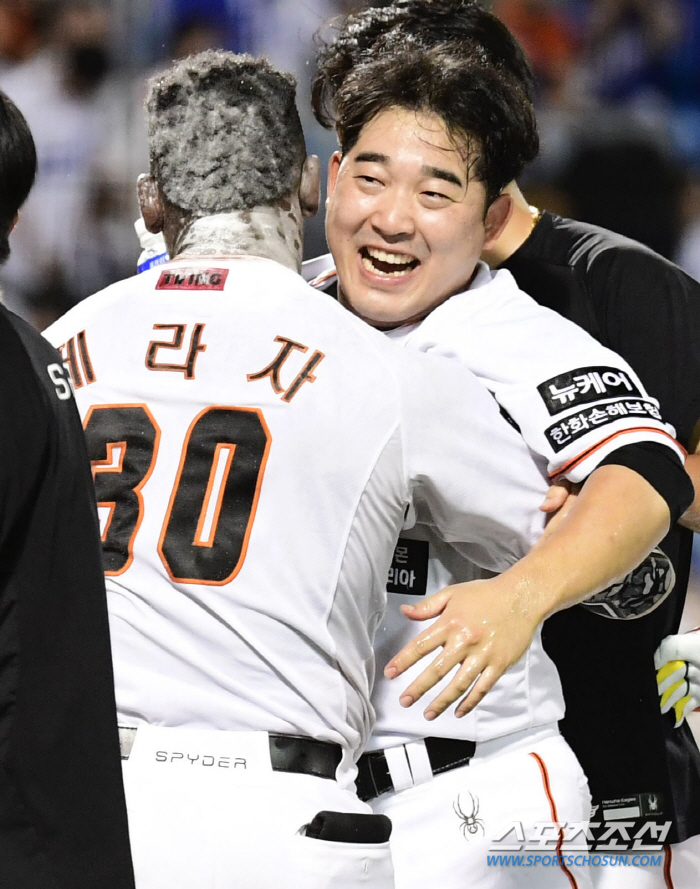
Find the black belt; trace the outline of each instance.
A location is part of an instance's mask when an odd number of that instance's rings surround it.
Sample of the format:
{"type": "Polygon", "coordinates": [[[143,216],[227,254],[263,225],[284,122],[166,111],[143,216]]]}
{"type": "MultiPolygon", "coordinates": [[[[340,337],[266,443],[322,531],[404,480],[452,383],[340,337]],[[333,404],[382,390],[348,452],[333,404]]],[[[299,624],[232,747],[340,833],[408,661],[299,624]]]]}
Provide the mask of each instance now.
{"type": "MultiPolygon", "coordinates": [[[[384,751],[379,750],[363,754],[358,761],[357,794],[362,801],[369,801],[388,791],[395,790],[384,751]]],[[[428,737],[423,739],[432,771],[434,775],[468,764],[476,751],[476,745],[473,741],[428,737]]]]}
{"type": "MultiPolygon", "coordinates": [[[[276,771],[298,773],[335,780],[336,770],[342,758],[342,748],[338,745],[303,737],[268,733],[272,769],[276,771]]],[[[126,728],[120,726],[119,730],[122,759],[128,759],[130,754],[137,728],[133,727],[126,728]]]]}
{"type": "Polygon", "coordinates": [[[338,745],[303,737],[274,734],[268,734],[269,739],[272,769],[278,771],[300,773],[328,779],[335,779],[336,771],[342,757],[342,748],[338,745]]]}

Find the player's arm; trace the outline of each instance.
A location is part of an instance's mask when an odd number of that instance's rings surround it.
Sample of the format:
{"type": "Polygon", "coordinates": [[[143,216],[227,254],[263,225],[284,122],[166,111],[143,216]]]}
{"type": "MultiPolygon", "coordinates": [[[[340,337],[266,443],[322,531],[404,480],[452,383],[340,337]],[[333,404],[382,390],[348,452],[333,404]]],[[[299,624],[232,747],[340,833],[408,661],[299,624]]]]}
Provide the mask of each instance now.
{"type": "Polygon", "coordinates": [[[695,492],[695,497],[689,508],[684,512],[679,521],[681,525],[695,532],[700,532],[700,443],[695,448],[695,452],[687,456],[685,464],[685,468],[693,484],[695,492]]]}
{"type": "MultiPolygon", "coordinates": [[[[603,301],[608,326],[605,331],[606,339],[639,373],[646,388],[659,400],[664,417],[674,425],[678,439],[688,452],[686,468],[700,497],[700,389],[697,384],[700,372],[700,284],[673,264],[642,248],[620,248],[602,251],[589,266],[584,281],[592,301],[603,301]],[[653,351],[653,360],[650,354],[650,343],[653,351]]],[[[700,500],[696,500],[679,522],[694,531],[700,531],[700,500]]]]}
{"type": "Polygon", "coordinates": [[[575,504],[558,528],[510,569],[492,579],[451,586],[414,607],[403,607],[405,615],[418,620],[440,615],[439,619],[400,651],[385,668],[387,678],[398,676],[409,666],[439,647],[439,655],[404,692],[401,699],[405,707],[416,701],[456,666],[458,671],[443,691],[425,710],[426,718],[434,718],[461,697],[456,713],[464,716],[480,701],[497,680],[527,649],[539,624],[552,613],[575,604],[605,588],[631,571],[666,534],[671,523],[685,507],[693,494],[680,462],[674,457],[660,492],[633,469],[619,465],[602,465],[589,477],[575,504]]]}
{"type": "MultiPolygon", "coordinates": [[[[552,531],[573,506],[579,489],[579,485],[573,485],[564,479],[551,486],[540,508],[552,518],[550,525],[552,531]]],[[[700,444],[697,444],[694,453],[688,454],[685,463],[685,469],[690,478],[694,488],[695,496],[692,503],[679,519],[679,524],[697,533],[700,532],[700,444]]]]}
{"type": "Polygon", "coordinates": [[[459,668],[433,710],[437,714],[478,681],[459,713],[472,709],[505,670],[522,656],[541,621],[550,613],[576,603],[610,585],[633,569],[665,534],[693,499],[692,486],[680,460],[681,449],[665,434],[659,441],[653,428],[647,440],[617,448],[603,459],[609,463],[592,472],[575,506],[557,530],[528,553],[542,531],[544,514],[538,510],[544,489],[542,476],[519,434],[501,416],[495,402],[462,366],[444,358],[429,360],[403,350],[407,457],[411,477],[419,480],[413,494],[427,503],[435,532],[448,542],[458,543],[464,554],[481,567],[505,573],[488,581],[453,586],[408,612],[417,619],[444,614],[389,663],[387,676],[397,675],[439,646],[444,650],[408,690],[408,697],[416,700],[452,669],[459,668]],[[473,553],[464,550],[463,543],[477,547],[473,553]],[[462,400],[455,403],[454,392],[462,393],[462,400]]]}

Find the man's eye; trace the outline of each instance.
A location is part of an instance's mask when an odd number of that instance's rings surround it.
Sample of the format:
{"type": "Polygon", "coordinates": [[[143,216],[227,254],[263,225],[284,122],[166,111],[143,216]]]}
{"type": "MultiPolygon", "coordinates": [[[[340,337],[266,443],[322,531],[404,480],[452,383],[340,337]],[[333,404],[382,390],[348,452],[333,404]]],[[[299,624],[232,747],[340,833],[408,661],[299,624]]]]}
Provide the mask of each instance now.
{"type": "Polygon", "coordinates": [[[424,196],[432,200],[439,200],[448,201],[452,199],[447,195],[439,192],[431,191],[423,191],[424,196]]]}

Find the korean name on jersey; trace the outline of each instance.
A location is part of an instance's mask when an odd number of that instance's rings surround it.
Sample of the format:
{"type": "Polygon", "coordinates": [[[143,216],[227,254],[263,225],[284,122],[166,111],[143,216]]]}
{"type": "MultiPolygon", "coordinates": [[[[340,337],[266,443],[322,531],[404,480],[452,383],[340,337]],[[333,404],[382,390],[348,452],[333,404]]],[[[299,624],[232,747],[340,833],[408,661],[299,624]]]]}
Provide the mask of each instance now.
{"type": "Polygon", "coordinates": [[[408,507],[444,539],[459,543],[472,558],[495,570],[523,555],[542,530],[542,515],[537,509],[547,485],[515,430],[504,421],[493,398],[459,362],[413,354],[395,346],[289,270],[267,259],[174,261],[117,284],[79,304],[46,331],[70,369],[92,459],[102,530],[120,721],[309,735],[357,752],[367,739],[373,717],[369,697],[374,674],[373,633],[384,609],[391,554],[408,507]]]}

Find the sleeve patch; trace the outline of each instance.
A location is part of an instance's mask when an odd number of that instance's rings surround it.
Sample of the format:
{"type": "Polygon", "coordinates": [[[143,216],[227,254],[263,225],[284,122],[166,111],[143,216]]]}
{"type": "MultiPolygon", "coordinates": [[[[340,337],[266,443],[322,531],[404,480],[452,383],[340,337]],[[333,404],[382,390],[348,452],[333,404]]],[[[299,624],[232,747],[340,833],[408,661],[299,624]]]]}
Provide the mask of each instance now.
{"type": "Polygon", "coordinates": [[[625,417],[636,417],[661,421],[661,415],[657,405],[653,402],[642,399],[619,398],[610,403],[583,410],[562,420],[545,430],[546,439],[556,454],[594,429],[600,428],[625,417]]]}
{"type": "Polygon", "coordinates": [[[646,395],[633,382],[625,371],[609,367],[587,367],[573,370],[545,381],[537,387],[550,415],[554,416],[573,407],[620,396],[634,396],[642,398],[646,395]]]}

